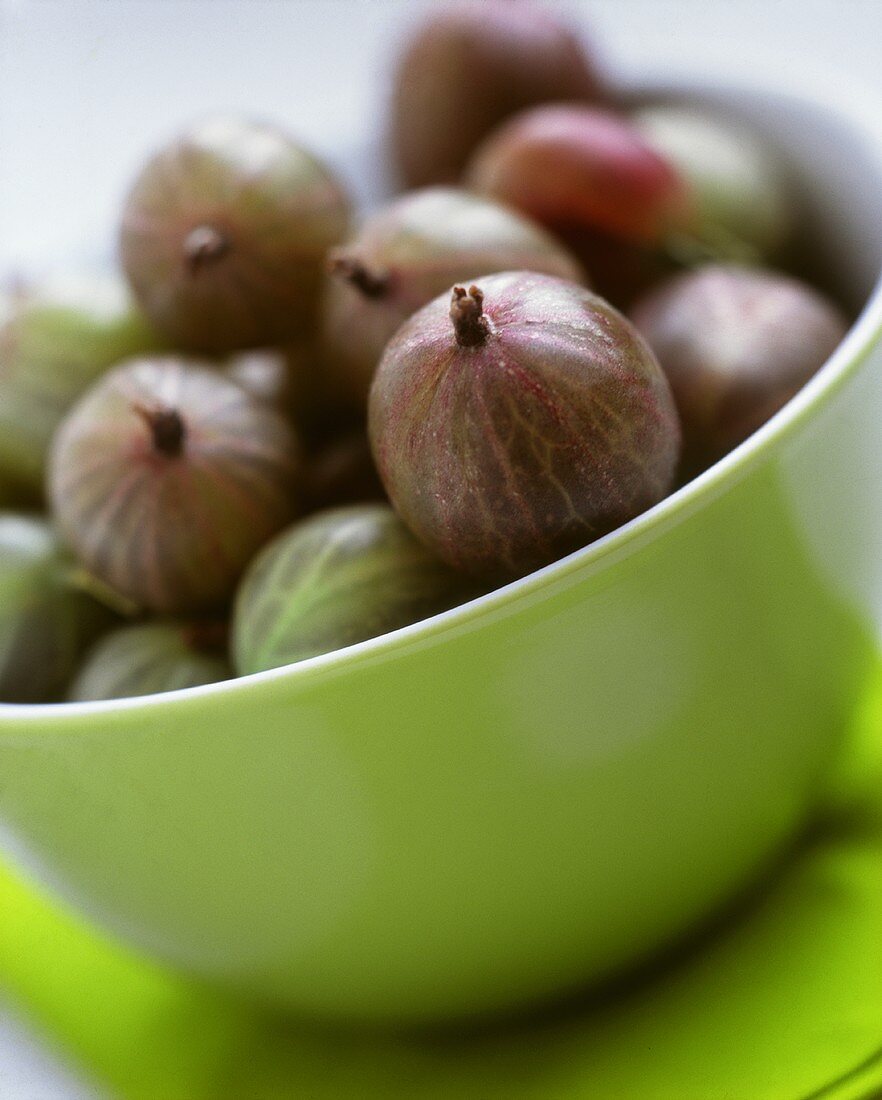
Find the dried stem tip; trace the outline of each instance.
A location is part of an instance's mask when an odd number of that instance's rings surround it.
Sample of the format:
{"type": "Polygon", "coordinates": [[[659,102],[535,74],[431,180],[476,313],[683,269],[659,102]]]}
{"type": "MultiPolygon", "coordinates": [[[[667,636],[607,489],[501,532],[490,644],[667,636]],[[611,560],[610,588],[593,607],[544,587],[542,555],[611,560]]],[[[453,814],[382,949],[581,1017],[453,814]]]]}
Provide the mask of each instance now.
{"type": "Polygon", "coordinates": [[[177,457],[183,452],[186,430],[184,420],[177,410],[165,407],[152,408],[134,403],[133,409],[144,421],[150,429],[154,450],[168,457],[177,457]]]}
{"type": "Polygon", "coordinates": [[[454,326],[457,343],[461,346],[472,347],[483,345],[486,341],[489,331],[487,320],[483,313],[483,292],[476,286],[472,285],[467,292],[464,287],[458,286],[453,288],[450,312],[450,316],[454,326]]]}
{"type": "Polygon", "coordinates": [[[209,225],[201,225],[191,230],[183,241],[183,250],[185,263],[190,273],[195,275],[222,257],[229,251],[230,245],[229,239],[217,229],[209,225]]]}
{"type": "Polygon", "coordinates": [[[381,272],[373,271],[357,258],[335,249],[329,256],[328,267],[330,274],[345,281],[368,298],[380,298],[388,291],[389,279],[387,274],[381,272]]]}

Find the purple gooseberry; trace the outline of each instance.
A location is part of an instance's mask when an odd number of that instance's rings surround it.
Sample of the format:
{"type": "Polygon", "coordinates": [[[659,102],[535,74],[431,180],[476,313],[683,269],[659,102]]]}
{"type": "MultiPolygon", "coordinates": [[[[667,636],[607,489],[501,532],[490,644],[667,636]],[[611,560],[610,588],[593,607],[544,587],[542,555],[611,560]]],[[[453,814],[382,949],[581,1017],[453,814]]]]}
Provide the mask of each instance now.
{"type": "Polygon", "coordinates": [[[51,450],[48,488],[53,511],[61,532],[89,571],[139,607],[176,615],[217,605],[228,598],[253,553],[295,514],[300,462],[296,436],[284,417],[205,365],[170,357],[131,361],[113,370],[87,392],[61,425],[51,450]]]}
{"type": "Polygon", "coordinates": [[[567,239],[571,231],[594,230],[636,245],[660,248],[668,235],[688,224],[693,212],[688,187],[673,166],[650,146],[633,123],[607,110],[576,104],[552,104],[523,112],[492,133],[475,153],[464,178],[476,191],[511,206],[567,239]]]}
{"type": "Polygon", "coordinates": [[[300,339],[313,329],[326,250],[343,239],[348,229],[349,205],[345,192],[326,166],[283,133],[271,127],[233,118],[215,118],[199,125],[156,153],[141,171],[126,201],[121,226],[121,257],[127,277],[146,314],[177,348],[217,355],[245,348],[280,345],[300,339]]]}
{"type": "Polygon", "coordinates": [[[342,396],[363,406],[372,378],[387,341],[410,315],[455,283],[486,273],[504,270],[534,270],[576,281],[585,281],[581,267],[550,234],[511,209],[459,189],[434,187],[400,196],[372,215],[348,243],[331,254],[330,277],[324,299],[322,334],[328,370],[342,396]]]}
{"type": "Polygon", "coordinates": [[[404,324],[387,346],[370,394],[369,431],[378,469],[393,505],[414,533],[447,564],[479,575],[516,576],[537,568],[617,527],[661,499],[671,487],[679,451],[679,426],[670,388],[651,351],[632,325],[603,299],[575,283],[536,273],[510,272],[480,278],[475,286],[438,297],[404,324]]]}
{"type": "Polygon", "coordinates": [[[793,396],[838,346],[846,331],[848,322],[839,309],[811,287],[791,277],[771,271],[713,264],[674,277],[643,298],[635,307],[631,317],[656,354],[670,382],[683,427],[683,474],[689,477],[717,460],[748,436],[793,396]]]}
{"type": "Polygon", "coordinates": [[[600,96],[601,84],[594,64],[576,35],[553,14],[526,0],[482,0],[478,2],[438,3],[405,45],[395,71],[391,124],[391,140],[394,156],[405,185],[413,187],[456,181],[475,145],[506,117],[531,105],[556,100],[594,100],[600,96]]]}

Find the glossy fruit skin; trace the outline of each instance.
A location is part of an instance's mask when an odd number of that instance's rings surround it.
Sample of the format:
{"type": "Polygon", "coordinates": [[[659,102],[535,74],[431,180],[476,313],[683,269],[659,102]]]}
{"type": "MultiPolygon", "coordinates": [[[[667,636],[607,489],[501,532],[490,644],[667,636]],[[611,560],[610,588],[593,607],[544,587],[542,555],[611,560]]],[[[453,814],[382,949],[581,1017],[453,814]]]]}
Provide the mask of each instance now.
{"type": "Polygon", "coordinates": [[[300,459],[296,434],[284,418],[209,367],[189,360],[168,357],[130,361],[113,370],[84,396],[58,430],[51,451],[48,488],[58,526],[81,560],[96,576],[143,609],[178,615],[219,605],[229,596],[252,555],[295,514],[300,459]],[[181,453],[172,455],[159,452],[140,409],[169,408],[179,414],[185,428],[181,453]]]}
{"type": "Polygon", "coordinates": [[[415,187],[456,181],[477,143],[506,117],[535,104],[558,100],[595,100],[602,92],[596,68],[577,37],[551,13],[529,2],[513,3],[508,0],[483,0],[479,3],[440,3],[418,28],[401,53],[395,74],[391,113],[391,143],[400,174],[406,186],[415,187]]]}
{"type": "Polygon", "coordinates": [[[471,280],[479,273],[513,270],[534,270],[579,282],[587,281],[579,263],[550,234],[511,209],[458,188],[436,187],[412,192],[394,200],[368,218],[358,233],[337,254],[360,264],[381,282],[382,288],[367,294],[341,276],[329,275],[323,306],[322,338],[329,369],[341,393],[350,401],[363,405],[386,343],[409,316],[455,283],[471,280]]]}
{"type": "Polygon", "coordinates": [[[278,667],[360,642],[425,618],[461,602],[475,591],[434,557],[414,537],[387,504],[360,504],[323,511],[290,527],[261,552],[246,573],[236,599],[233,622],[233,661],[240,675],[278,667]]]}
{"type": "Polygon", "coordinates": [[[33,515],[0,512],[0,702],[27,703],[54,702],[63,698],[66,687],[84,651],[112,621],[111,613],[78,588],[74,582],[75,563],[45,520],[33,515]]]}
{"type": "Polygon", "coordinates": [[[51,282],[43,287],[8,294],[0,298],[0,481],[9,486],[9,497],[39,501],[43,490],[46,460],[51,438],[61,420],[80,395],[110,367],[123,359],[160,348],[160,340],[131,301],[125,287],[112,279],[82,278],[51,282]]]}
{"type": "Polygon", "coordinates": [[[630,316],[657,356],[671,384],[683,428],[683,474],[691,476],[726,454],[782,407],[823,364],[844,337],[849,323],[838,307],[809,286],[793,278],[771,271],[713,264],[673,277],[637,304],[630,316]]]}
{"type": "Polygon", "coordinates": [[[471,573],[510,577],[527,573],[615,528],[661,499],[671,487],[679,449],[679,424],[667,381],[645,342],[622,315],[594,293],[566,281],[534,273],[510,272],[479,279],[487,328],[486,343],[461,347],[451,324],[449,296],[444,294],[411,318],[389,343],[371,390],[369,430],[378,470],[394,507],[417,536],[449,565],[471,573]]]}
{"type": "Polygon", "coordinates": [[[216,355],[247,348],[278,345],[296,340],[313,330],[325,252],[344,238],[349,222],[349,202],[341,186],[323,163],[282,133],[269,126],[222,116],[198,125],[155,154],[142,169],[125,203],[120,236],[121,261],[134,291],[150,319],[179,349],[216,355]]]}
{"type": "Polygon", "coordinates": [[[795,197],[791,195],[785,170],[774,150],[753,131],[694,107],[662,104],[646,107],[634,113],[632,122],[653,148],[669,161],[684,179],[693,196],[696,218],[680,245],[687,262],[691,251],[704,259],[728,260],[758,263],[780,256],[793,232],[796,209],[795,197]]]}
{"type": "Polygon", "coordinates": [[[68,701],[90,701],[127,698],[168,692],[217,682],[230,678],[232,672],[224,656],[216,652],[203,651],[193,643],[191,625],[183,622],[146,622],[121,627],[101,639],[92,647],[78,671],[68,692],[68,701]]]}
{"type": "Polygon", "coordinates": [[[628,120],[603,109],[571,104],[553,104],[522,112],[494,132],[477,150],[466,171],[466,183],[475,190],[511,206],[567,239],[569,231],[596,230],[637,245],[660,247],[671,233],[689,224],[693,214],[688,187],[672,165],[656,152],[628,120]]]}

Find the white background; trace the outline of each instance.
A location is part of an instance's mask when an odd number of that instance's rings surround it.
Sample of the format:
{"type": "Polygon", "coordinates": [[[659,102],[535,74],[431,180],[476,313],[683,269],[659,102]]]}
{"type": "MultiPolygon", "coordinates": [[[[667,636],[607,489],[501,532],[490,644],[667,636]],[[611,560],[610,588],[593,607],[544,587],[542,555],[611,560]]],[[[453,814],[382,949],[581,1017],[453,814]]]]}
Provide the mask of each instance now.
{"type": "MultiPolygon", "coordinates": [[[[227,107],[283,122],[317,150],[333,158],[340,150],[362,144],[382,121],[385,64],[395,36],[431,0],[0,0],[0,281],[11,271],[36,275],[68,266],[72,257],[99,261],[112,256],[114,223],[121,196],[144,154],[162,139],[204,112],[227,107]]],[[[861,81],[882,104],[882,0],[560,0],[599,41],[610,70],[632,76],[644,71],[741,74],[759,82],[764,74],[792,74],[794,88],[819,80],[861,81]]],[[[76,1100],[101,1094],[53,1051],[50,1038],[26,1032],[24,1023],[3,1006],[0,974],[0,1100],[76,1100]]]]}

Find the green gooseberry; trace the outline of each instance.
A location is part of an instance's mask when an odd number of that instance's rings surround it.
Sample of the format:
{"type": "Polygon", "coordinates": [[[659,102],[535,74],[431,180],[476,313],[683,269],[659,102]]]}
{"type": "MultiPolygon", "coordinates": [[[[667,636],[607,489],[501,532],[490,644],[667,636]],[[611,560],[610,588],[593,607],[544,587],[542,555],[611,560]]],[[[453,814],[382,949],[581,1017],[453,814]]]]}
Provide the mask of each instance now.
{"type": "Polygon", "coordinates": [[[247,571],[235,600],[232,633],[233,664],[240,675],[266,670],[348,646],[420,620],[463,601],[471,594],[462,579],[443,565],[415,539],[389,506],[382,504],[359,504],[322,511],[288,528],[259,553],[247,571]]]}
{"type": "Polygon", "coordinates": [[[157,621],[123,626],[98,641],[88,653],[71,686],[68,696],[71,701],[93,701],[141,696],[161,693],[218,682],[233,676],[223,650],[223,628],[213,629],[221,624],[193,622],[157,621]]]}
{"type": "Polygon", "coordinates": [[[688,266],[699,260],[712,259],[756,263],[779,257],[791,238],[795,226],[796,205],[781,158],[771,144],[736,122],[701,108],[660,103],[637,111],[631,121],[649,144],[671,163],[689,187],[694,209],[693,225],[680,237],[670,240],[669,245],[688,266]]]}
{"type": "Polygon", "coordinates": [[[61,699],[83,653],[113,621],[111,612],[78,586],[76,566],[46,521],[35,516],[0,512],[0,701],[16,703],[53,702],[61,699]]]}
{"type": "Polygon", "coordinates": [[[120,360],[160,346],[157,337],[131,302],[121,282],[105,279],[85,279],[48,284],[37,290],[18,291],[0,297],[0,484],[7,483],[19,495],[36,502],[42,494],[48,448],[57,426],[77,399],[105,370],[120,360]]]}

